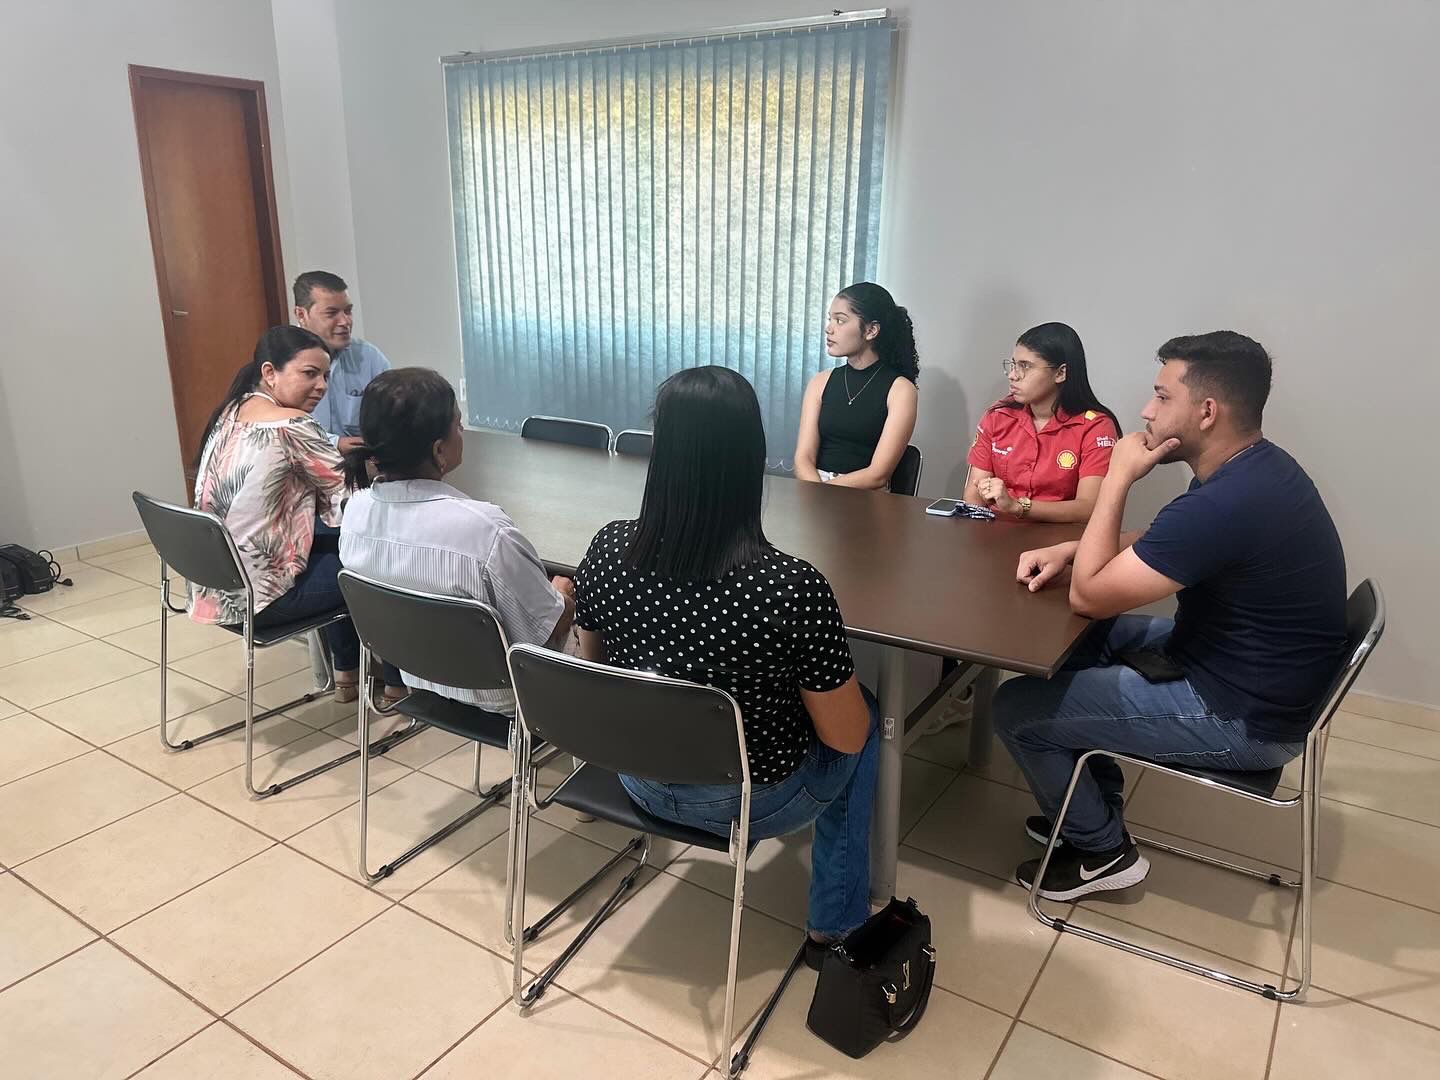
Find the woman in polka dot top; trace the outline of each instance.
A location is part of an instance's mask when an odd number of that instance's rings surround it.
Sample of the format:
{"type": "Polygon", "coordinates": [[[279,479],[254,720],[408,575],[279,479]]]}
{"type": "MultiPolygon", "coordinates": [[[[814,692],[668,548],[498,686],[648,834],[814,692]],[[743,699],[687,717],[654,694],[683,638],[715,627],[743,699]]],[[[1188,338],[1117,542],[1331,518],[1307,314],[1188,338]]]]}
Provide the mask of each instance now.
{"type": "MultiPolygon", "coordinates": [[[[766,440],[755,390],[742,375],[725,367],[709,366],[683,370],[664,382],[657,395],[651,460],[639,520],[611,522],[595,536],[575,576],[576,613],[582,656],[629,669],[651,671],[723,688],[740,704],[752,783],[751,838],[781,836],[815,822],[808,926],[816,964],[827,942],[839,939],[868,916],[868,841],[876,771],[876,703],[856,679],[841,615],[829,583],[814,567],[769,545],[760,526],[766,440]]],[[[631,798],[654,815],[728,836],[739,811],[740,786],[668,785],[622,776],[631,798]]]]}

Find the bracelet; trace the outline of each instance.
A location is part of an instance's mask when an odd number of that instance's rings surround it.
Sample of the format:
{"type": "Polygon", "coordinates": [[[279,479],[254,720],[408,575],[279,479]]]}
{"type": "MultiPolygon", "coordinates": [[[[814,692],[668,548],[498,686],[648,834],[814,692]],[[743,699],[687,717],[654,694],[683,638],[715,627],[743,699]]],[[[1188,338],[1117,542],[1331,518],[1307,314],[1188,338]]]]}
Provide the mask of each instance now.
{"type": "Polygon", "coordinates": [[[1029,515],[1032,505],[1032,499],[1029,497],[1022,497],[1018,500],[1020,505],[1020,510],[1017,516],[1022,519],[1029,515]]]}

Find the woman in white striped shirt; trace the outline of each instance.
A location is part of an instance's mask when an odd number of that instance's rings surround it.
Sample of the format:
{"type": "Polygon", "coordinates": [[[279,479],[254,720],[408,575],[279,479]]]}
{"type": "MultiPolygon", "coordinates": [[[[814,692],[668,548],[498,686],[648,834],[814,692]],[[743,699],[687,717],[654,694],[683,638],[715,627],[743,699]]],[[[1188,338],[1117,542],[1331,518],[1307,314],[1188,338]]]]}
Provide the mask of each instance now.
{"type": "MultiPolygon", "coordinates": [[[[509,641],[558,646],[566,642],[574,615],[573,583],[567,578],[550,578],[533,546],[499,506],[471,498],[442,480],[462,462],[463,448],[461,418],[453,388],[443,376],[424,368],[397,368],[380,374],[367,386],[360,408],[360,425],[364,446],[347,452],[344,463],[353,485],[367,485],[367,464],[374,462],[374,483],[350,497],[341,527],[340,556],[344,566],[391,585],[442,595],[478,599],[496,608],[509,641]]],[[[402,672],[406,684],[508,716],[515,714],[510,691],[478,691],[438,685],[402,672]]]]}

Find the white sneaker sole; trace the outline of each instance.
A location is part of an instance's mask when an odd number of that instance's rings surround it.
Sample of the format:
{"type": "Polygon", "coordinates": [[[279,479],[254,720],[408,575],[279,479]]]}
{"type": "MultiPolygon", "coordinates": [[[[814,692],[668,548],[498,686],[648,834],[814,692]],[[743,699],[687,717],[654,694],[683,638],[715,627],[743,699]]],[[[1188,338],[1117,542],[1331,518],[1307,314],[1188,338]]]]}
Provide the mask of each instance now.
{"type": "MultiPolygon", "coordinates": [[[[1133,865],[1118,873],[1101,876],[1090,882],[1086,882],[1068,890],[1049,890],[1042,888],[1038,894],[1043,898],[1056,901],[1070,901],[1095,892],[1122,890],[1138,884],[1146,878],[1150,869],[1150,864],[1142,853],[1133,865]]],[[[1028,885],[1019,880],[1017,875],[1017,883],[1028,889],[1028,885]]]]}
{"type": "MultiPolygon", "coordinates": [[[[1026,835],[1033,841],[1043,847],[1048,845],[1049,841],[1049,835],[1034,830],[1027,825],[1025,828],[1026,835]]],[[[1063,837],[1056,845],[1057,850],[1064,846],[1063,837]]]]}

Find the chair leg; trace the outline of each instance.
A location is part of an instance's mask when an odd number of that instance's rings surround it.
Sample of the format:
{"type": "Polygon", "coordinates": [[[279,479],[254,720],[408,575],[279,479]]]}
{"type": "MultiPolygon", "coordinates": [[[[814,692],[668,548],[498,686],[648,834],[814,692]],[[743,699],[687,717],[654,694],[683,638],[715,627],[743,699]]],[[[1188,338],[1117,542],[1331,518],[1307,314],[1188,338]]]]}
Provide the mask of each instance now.
{"type": "Polygon", "coordinates": [[[743,811],[738,827],[732,826],[731,848],[736,869],[733,894],[723,1022],[723,1057],[729,1078],[738,1077],[748,1064],[750,1054],[773,1010],[804,954],[804,942],[757,1022],[741,1053],[734,1056],[734,1018],[745,882],[748,857],[748,805],[743,811]]]}
{"type": "MultiPolygon", "coordinates": [[[[807,941],[803,937],[801,943],[776,988],[759,1014],[741,1050],[730,1059],[728,1076],[733,1079],[740,1076],[748,1066],[754,1049],[780,1001],[794,976],[804,962],[807,941]]],[[[727,994],[733,995],[734,986],[727,987],[727,994]]]]}
{"type": "MultiPolygon", "coordinates": [[[[250,627],[247,622],[246,634],[247,662],[245,733],[245,786],[253,799],[268,798],[358,758],[362,753],[361,749],[352,750],[284,781],[275,783],[262,790],[256,790],[253,780],[253,728],[255,722],[300,702],[311,700],[326,691],[315,691],[292,702],[256,716],[254,712],[253,681],[254,650],[250,627]]],[[[361,724],[361,736],[364,740],[367,768],[369,758],[384,754],[397,745],[419,734],[426,726],[412,718],[407,726],[371,744],[368,740],[368,724],[361,724]]],[[[363,825],[366,812],[362,805],[362,873],[364,866],[363,846],[365,842],[363,825]]],[[[362,686],[361,701],[365,701],[367,694],[362,686]]],[[[362,779],[362,794],[369,785],[362,779]]],[[[362,657],[368,651],[362,647],[362,657]]]]}
{"type": "Polygon", "coordinates": [[[516,944],[514,921],[517,859],[516,854],[519,835],[519,817],[529,812],[527,799],[522,792],[522,742],[528,743],[528,739],[523,738],[518,718],[510,724],[509,741],[512,764],[510,817],[507,848],[504,932],[506,943],[513,948],[516,944]]]}
{"type": "MultiPolygon", "coordinates": [[[[1282,991],[1273,984],[1261,983],[1208,967],[1046,914],[1039,907],[1039,892],[1044,875],[1061,835],[1061,827],[1066,818],[1079,779],[1088,766],[1089,758],[1103,752],[1096,750],[1079,755],[1045,850],[1031,886],[1027,902],[1030,913],[1040,922],[1060,932],[1069,933],[1137,955],[1278,1001],[1301,1000],[1308,985],[1308,926],[1302,925],[1302,948],[1307,954],[1300,987],[1291,991],[1282,991]]],[[[1306,887],[1310,879],[1309,867],[1313,864],[1313,828],[1308,816],[1305,820],[1306,847],[1302,854],[1302,924],[1306,921],[1306,887]]],[[[1179,854],[1196,857],[1204,861],[1266,879],[1270,876],[1184,850],[1156,844],[1179,854]]],[[[1145,769],[1145,762],[1124,758],[1145,769]]]]}
{"type": "MultiPolygon", "coordinates": [[[[596,931],[617,909],[647,863],[651,847],[651,838],[646,834],[634,840],[538,923],[537,927],[549,924],[558,914],[591,888],[610,869],[632,852],[638,840],[640,846],[636,864],[617,884],[611,894],[560,954],[529,985],[523,986],[523,969],[521,965],[524,944],[538,936],[539,931],[534,928],[519,930],[523,917],[523,893],[517,891],[515,928],[517,932],[514,995],[516,1004],[524,1010],[535,1003],[596,931]]],[[[523,888],[525,847],[517,851],[517,887],[523,888]]],[[[522,813],[522,821],[530,816],[522,813]]]]}

